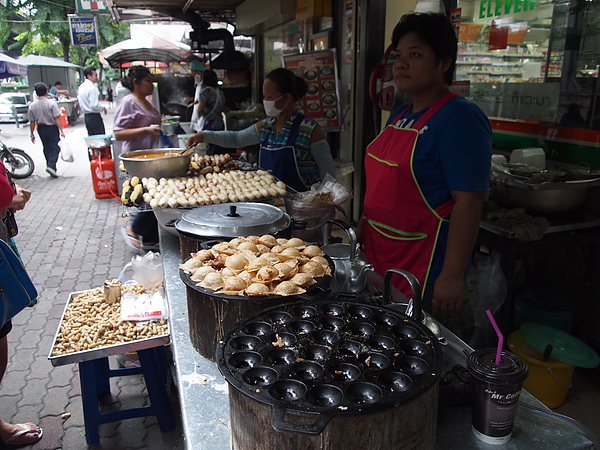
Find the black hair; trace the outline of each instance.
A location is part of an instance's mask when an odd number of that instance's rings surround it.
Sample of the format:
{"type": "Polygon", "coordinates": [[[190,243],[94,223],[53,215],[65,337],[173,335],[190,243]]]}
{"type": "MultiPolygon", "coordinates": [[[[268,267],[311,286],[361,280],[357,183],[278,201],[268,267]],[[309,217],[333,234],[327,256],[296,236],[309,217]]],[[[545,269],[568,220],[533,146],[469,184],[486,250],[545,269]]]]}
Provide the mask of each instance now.
{"type": "Polygon", "coordinates": [[[35,93],[36,93],[38,97],[46,95],[48,91],[48,87],[42,82],[37,82],[34,86],[35,93]]]}
{"type": "Polygon", "coordinates": [[[277,91],[283,94],[291,94],[295,101],[299,100],[307,93],[307,82],[302,78],[297,76],[290,70],[283,68],[278,68],[270,72],[265,78],[275,83],[277,91]]]}
{"type": "Polygon", "coordinates": [[[137,65],[138,66],[131,66],[128,72],[127,77],[121,79],[122,81],[122,85],[128,89],[132,92],[134,92],[134,88],[135,80],[139,82],[144,79],[151,74],[150,70],[146,67],[137,65]]]}
{"type": "Polygon", "coordinates": [[[54,85],[54,86],[58,86],[64,84],[60,81],[56,81],[54,85]]]}
{"type": "Polygon", "coordinates": [[[445,60],[450,60],[450,64],[449,69],[445,72],[444,77],[447,84],[451,85],[454,77],[457,55],[457,48],[458,46],[456,33],[452,25],[449,20],[445,15],[437,13],[413,13],[404,15],[394,29],[392,35],[392,44],[395,49],[400,39],[407,34],[413,32],[422,40],[433,49],[438,63],[445,60]]]}
{"type": "Polygon", "coordinates": [[[87,79],[93,72],[97,70],[96,68],[92,67],[86,67],[84,70],[84,77],[87,79]]]}
{"type": "Polygon", "coordinates": [[[207,87],[209,86],[215,88],[219,87],[218,86],[218,77],[215,71],[208,69],[210,70],[205,70],[202,72],[203,76],[202,81],[202,85],[207,87]]]}

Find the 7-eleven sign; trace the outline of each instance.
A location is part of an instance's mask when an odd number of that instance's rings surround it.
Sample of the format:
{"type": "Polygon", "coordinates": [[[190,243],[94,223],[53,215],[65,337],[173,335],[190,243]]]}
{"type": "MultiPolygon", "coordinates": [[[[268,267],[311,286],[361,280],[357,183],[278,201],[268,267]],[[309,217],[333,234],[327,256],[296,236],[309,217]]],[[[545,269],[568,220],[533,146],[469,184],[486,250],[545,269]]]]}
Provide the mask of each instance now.
{"type": "Polygon", "coordinates": [[[76,0],[77,13],[101,12],[109,12],[109,11],[105,4],[103,0],[76,0]]]}

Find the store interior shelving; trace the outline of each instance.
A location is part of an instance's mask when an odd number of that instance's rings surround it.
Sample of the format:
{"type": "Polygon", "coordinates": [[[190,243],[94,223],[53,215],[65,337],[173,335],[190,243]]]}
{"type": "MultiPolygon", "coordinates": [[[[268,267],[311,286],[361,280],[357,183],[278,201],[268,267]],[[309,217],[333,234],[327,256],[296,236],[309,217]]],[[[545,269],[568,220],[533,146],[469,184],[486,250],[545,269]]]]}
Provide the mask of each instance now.
{"type": "MultiPolygon", "coordinates": [[[[456,80],[469,80],[473,82],[543,82],[547,60],[547,53],[542,49],[530,44],[509,44],[506,49],[489,51],[487,42],[459,42],[456,76],[456,80]]],[[[550,60],[550,68],[548,76],[560,76],[562,54],[552,53],[550,60]]]]}

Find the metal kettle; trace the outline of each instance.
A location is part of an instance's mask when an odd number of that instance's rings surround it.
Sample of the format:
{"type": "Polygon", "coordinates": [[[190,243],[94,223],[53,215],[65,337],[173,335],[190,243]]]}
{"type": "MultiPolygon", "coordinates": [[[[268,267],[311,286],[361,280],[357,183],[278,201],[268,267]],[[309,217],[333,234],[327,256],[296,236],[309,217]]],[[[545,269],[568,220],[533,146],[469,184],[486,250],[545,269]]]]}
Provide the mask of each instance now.
{"type": "Polygon", "coordinates": [[[322,250],[331,258],[334,263],[334,271],[330,285],[331,292],[350,293],[360,293],[365,289],[367,280],[367,273],[374,270],[373,266],[361,257],[356,235],[353,229],[348,225],[341,221],[333,219],[325,222],[322,227],[323,235],[323,243],[322,250]],[[329,224],[337,225],[345,230],[349,237],[350,243],[329,243],[329,224]]]}

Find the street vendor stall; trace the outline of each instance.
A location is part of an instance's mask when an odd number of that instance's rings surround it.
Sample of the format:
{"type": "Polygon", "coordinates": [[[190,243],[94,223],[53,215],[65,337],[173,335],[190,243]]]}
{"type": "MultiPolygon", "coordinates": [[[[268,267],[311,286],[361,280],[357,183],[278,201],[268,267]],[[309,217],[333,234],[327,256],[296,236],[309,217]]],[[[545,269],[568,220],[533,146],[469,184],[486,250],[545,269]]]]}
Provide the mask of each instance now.
{"type": "MultiPolygon", "coordinates": [[[[171,338],[176,370],[176,378],[179,392],[185,441],[187,449],[231,449],[231,434],[228,387],[216,364],[199,354],[192,346],[189,335],[188,310],[185,287],[181,280],[179,266],[181,259],[178,239],[161,229],[161,249],[165,270],[165,282],[171,317],[171,338]]],[[[581,430],[569,422],[559,419],[527,392],[522,392],[521,399],[523,404],[519,407],[514,426],[513,439],[503,448],[538,448],[542,446],[566,448],[592,448],[592,443],[581,430]]],[[[471,431],[470,410],[468,406],[440,406],[438,413],[436,447],[442,449],[487,448],[474,437],[471,431]]],[[[456,364],[466,364],[466,352],[473,350],[442,326],[442,336],[445,340],[444,353],[444,370],[449,370],[456,364]]]]}
{"type": "Polygon", "coordinates": [[[31,54],[17,59],[21,63],[27,65],[29,72],[28,78],[31,89],[38,82],[44,82],[49,88],[54,85],[56,81],[61,81],[64,89],[69,92],[70,96],[62,95],[57,99],[59,108],[64,110],[68,119],[69,125],[75,125],[78,121],[81,114],[77,98],[77,88],[80,81],[80,75],[81,67],[77,65],[55,58],[31,54]]]}
{"type": "Polygon", "coordinates": [[[111,422],[138,417],[156,416],[161,430],[168,431],[174,427],[174,418],[168,401],[167,388],[170,381],[169,365],[164,346],[169,345],[169,333],[167,323],[163,318],[166,314],[161,286],[150,282],[152,272],[160,277],[162,268],[158,255],[150,253],[141,258],[134,259],[142,271],[147,270],[146,277],[141,280],[144,286],[136,282],[123,283],[117,279],[105,281],[104,286],[84,291],[71,293],[64,309],[48,358],[54,366],[78,363],[79,369],[86,437],[87,443],[91,445],[99,443],[99,425],[111,422]],[[110,392],[110,378],[140,374],[144,376],[150,405],[137,408],[123,408],[115,411],[101,412],[98,396],[110,392]],[[138,352],[139,366],[110,369],[108,357],[115,355],[122,355],[129,352],[138,352]]]}

